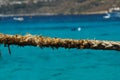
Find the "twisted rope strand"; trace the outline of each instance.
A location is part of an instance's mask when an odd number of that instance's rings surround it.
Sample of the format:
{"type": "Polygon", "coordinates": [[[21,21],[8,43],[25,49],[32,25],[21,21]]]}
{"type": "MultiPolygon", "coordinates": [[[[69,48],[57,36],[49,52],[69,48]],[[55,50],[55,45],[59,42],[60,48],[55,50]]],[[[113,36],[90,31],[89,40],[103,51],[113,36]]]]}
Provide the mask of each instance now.
{"type": "Polygon", "coordinates": [[[94,49],[98,50],[96,49],[105,50],[116,50],[120,51],[120,42],[109,41],[95,40],[78,40],[68,39],[54,38],[39,36],[35,36],[30,34],[24,35],[26,36],[18,35],[12,35],[4,34],[0,34],[0,44],[4,44],[6,46],[7,44],[10,53],[11,53],[10,51],[10,47],[8,46],[12,45],[25,46],[37,46],[42,48],[45,47],[57,48],[62,47],[67,48],[71,49],[69,48],[85,49],[94,49]]]}

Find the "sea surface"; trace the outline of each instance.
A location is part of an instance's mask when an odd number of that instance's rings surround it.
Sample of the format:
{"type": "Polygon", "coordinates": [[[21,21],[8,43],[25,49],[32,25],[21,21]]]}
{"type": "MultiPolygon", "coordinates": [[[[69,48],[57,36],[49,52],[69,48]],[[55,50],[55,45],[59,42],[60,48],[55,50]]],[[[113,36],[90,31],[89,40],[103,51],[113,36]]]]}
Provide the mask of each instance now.
{"type": "MultiPolygon", "coordinates": [[[[0,47],[0,80],[120,80],[120,53],[119,51],[109,50],[105,50],[75,49],[70,49],[58,48],[60,49],[44,48],[42,49],[38,47],[26,46],[27,47],[11,46],[10,45],[12,54],[10,55],[9,56],[8,49],[8,48],[1,44],[0,47]]],[[[0,33],[9,34],[19,34],[23,35],[28,34],[39,35],[51,37],[67,38],[78,39],[88,39],[105,40],[120,41],[120,18],[115,18],[105,19],[103,18],[104,14],[99,14],[101,15],[66,15],[44,16],[23,16],[24,20],[22,21],[13,20],[14,17],[18,18],[18,16],[12,17],[0,17],[0,33]]]]}

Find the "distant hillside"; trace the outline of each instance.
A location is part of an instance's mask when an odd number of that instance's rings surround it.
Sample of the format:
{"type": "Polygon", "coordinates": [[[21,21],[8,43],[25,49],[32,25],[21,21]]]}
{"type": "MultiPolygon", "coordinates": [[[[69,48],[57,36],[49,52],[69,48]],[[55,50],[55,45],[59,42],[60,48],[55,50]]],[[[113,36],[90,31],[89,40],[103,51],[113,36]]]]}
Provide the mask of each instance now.
{"type": "Polygon", "coordinates": [[[88,13],[97,12],[95,13],[99,12],[103,12],[107,10],[112,7],[117,6],[119,6],[120,4],[120,0],[0,0],[0,14],[45,14],[43,13],[49,14],[47,13],[52,14],[75,14],[88,13]]]}

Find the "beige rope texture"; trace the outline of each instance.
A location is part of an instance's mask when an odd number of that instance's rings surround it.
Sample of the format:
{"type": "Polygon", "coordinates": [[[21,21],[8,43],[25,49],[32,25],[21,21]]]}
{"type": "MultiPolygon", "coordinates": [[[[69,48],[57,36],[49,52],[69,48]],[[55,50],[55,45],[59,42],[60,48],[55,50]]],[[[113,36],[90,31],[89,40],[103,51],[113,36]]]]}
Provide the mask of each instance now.
{"type": "Polygon", "coordinates": [[[35,46],[43,48],[46,47],[57,48],[62,47],[70,49],[70,48],[85,49],[94,49],[99,50],[97,49],[104,50],[116,50],[120,51],[120,42],[109,41],[93,40],[79,40],[69,39],[53,38],[40,36],[28,34],[24,36],[20,35],[12,35],[4,34],[0,34],[0,44],[3,44],[8,47],[9,53],[11,53],[10,48],[9,46],[11,45],[26,46],[35,46]]]}

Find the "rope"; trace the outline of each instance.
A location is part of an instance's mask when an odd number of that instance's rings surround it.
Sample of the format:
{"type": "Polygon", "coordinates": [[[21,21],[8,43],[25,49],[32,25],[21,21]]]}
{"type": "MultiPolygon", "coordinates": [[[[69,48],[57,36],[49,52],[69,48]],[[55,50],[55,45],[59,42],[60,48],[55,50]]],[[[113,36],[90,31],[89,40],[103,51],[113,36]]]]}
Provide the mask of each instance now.
{"type": "Polygon", "coordinates": [[[99,50],[97,49],[102,50],[116,50],[120,51],[120,42],[109,41],[95,40],[79,40],[69,39],[53,38],[41,36],[39,36],[28,34],[24,36],[20,35],[12,35],[4,34],[0,34],[0,44],[3,44],[8,47],[9,52],[11,55],[10,46],[11,45],[26,46],[36,46],[42,48],[46,47],[57,48],[62,47],[70,49],[70,48],[85,49],[92,49],[99,50]]]}

